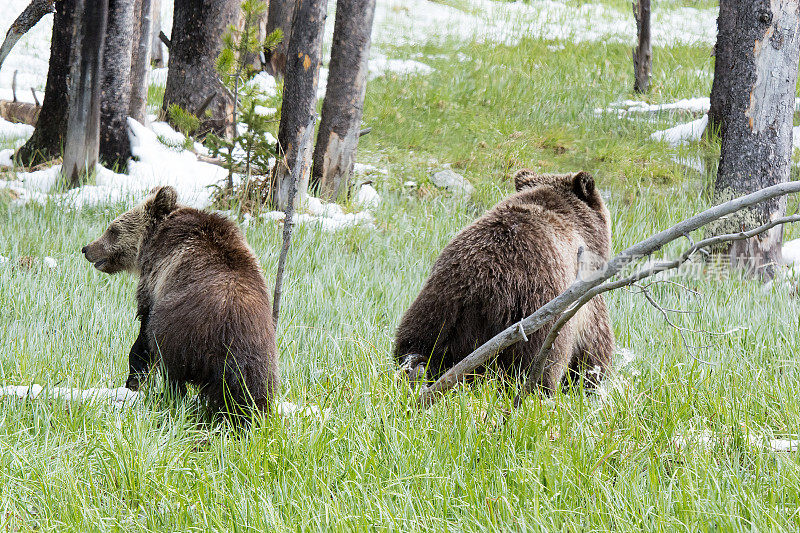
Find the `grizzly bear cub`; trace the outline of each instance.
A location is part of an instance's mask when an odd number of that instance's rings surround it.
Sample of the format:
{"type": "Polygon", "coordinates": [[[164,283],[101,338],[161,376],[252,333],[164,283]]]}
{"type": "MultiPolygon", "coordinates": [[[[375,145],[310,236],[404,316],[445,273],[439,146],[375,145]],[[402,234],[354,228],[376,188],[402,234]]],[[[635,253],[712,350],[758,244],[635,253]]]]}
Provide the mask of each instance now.
{"type": "MultiPolygon", "coordinates": [[[[529,170],[521,170],[514,177],[516,193],[501,202],[454,237],[437,259],[420,293],[402,318],[397,331],[394,355],[413,381],[423,378],[435,379],[502,330],[518,322],[567,289],[577,279],[580,254],[602,264],[610,257],[610,215],[589,173],[553,175],[538,175],[529,170]]],[[[583,307],[562,329],[544,365],[540,386],[549,392],[583,378],[585,386],[595,387],[610,363],[614,347],[614,340],[604,300],[599,295],[583,307]]],[[[496,361],[498,370],[517,379],[524,377],[547,336],[549,324],[523,341],[499,353],[496,361]]]]}
{"type": "Polygon", "coordinates": [[[125,386],[134,391],[153,365],[159,361],[169,384],[182,395],[186,383],[197,385],[214,408],[232,412],[255,405],[263,411],[268,411],[278,388],[278,362],[270,300],[265,280],[256,257],[236,224],[222,216],[178,205],[176,189],[168,186],[156,189],[139,205],[115,219],[101,237],[82,249],[84,255],[99,271],[111,274],[122,271],[140,274],[137,290],[137,315],[141,320],[140,332],[130,351],[129,361],[130,373],[125,386]]]}

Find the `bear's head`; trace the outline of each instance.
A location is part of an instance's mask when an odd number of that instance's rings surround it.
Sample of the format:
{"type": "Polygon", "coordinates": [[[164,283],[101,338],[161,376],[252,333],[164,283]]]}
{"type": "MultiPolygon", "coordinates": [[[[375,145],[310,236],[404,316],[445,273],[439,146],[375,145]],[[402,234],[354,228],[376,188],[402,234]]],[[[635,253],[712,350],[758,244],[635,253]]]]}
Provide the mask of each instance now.
{"type": "Polygon", "coordinates": [[[559,174],[540,174],[528,169],[522,169],[514,175],[515,190],[524,196],[528,190],[532,201],[570,216],[581,230],[582,235],[592,250],[606,258],[610,256],[611,229],[610,214],[595,184],[594,178],[588,173],[583,171],[575,173],[559,174]]]}
{"type": "Polygon", "coordinates": [[[137,259],[145,236],[150,232],[168,215],[177,208],[177,192],[173,187],[163,186],[152,190],[146,199],[140,204],[113,220],[107,230],[96,240],[81,249],[82,253],[101,272],[111,274],[123,271],[135,272],[137,259]]]}

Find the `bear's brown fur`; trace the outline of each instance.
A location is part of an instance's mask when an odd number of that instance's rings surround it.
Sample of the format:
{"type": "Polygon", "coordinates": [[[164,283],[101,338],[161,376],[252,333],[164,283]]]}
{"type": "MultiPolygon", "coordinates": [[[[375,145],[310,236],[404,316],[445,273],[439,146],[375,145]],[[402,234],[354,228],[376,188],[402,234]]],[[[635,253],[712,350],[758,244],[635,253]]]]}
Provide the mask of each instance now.
{"type": "Polygon", "coordinates": [[[141,330],[130,352],[130,374],[125,386],[135,391],[152,365],[160,361],[168,382],[181,393],[188,382],[197,386],[215,408],[229,411],[254,404],[267,411],[278,388],[278,363],[270,301],[265,280],[256,258],[238,227],[226,217],[177,205],[177,192],[171,187],[162,187],[153,191],[144,202],[117,218],[100,238],[83,248],[84,255],[98,270],[111,274],[123,270],[141,275],[137,290],[137,314],[141,320],[141,330]]]}
{"type": "MultiPolygon", "coordinates": [[[[577,278],[579,251],[591,252],[581,256],[603,264],[610,256],[610,215],[591,177],[588,173],[539,175],[529,170],[521,170],[514,177],[517,193],[505,199],[453,238],[437,259],[420,293],[403,317],[397,330],[394,354],[413,381],[423,376],[434,380],[496,334],[526,317],[568,288],[577,278]]],[[[604,301],[600,295],[585,305],[562,329],[548,358],[540,385],[549,392],[560,385],[583,378],[587,386],[596,386],[610,362],[614,348],[614,339],[604,301]]],[[[529,368],[543,343],[550,327],[546,325],[525,342],[517,344],[501,353],[497,359],[499,370],[518,378],[529,368]]]]}

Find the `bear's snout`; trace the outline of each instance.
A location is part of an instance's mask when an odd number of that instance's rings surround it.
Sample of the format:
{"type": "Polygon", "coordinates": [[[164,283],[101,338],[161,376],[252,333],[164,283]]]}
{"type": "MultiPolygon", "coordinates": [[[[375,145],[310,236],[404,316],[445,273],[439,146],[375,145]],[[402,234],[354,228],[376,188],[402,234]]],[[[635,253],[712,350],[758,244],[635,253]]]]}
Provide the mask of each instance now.
{"type": "Polygon", "coordinates": [[[81,249],[81,253],[85,255],[87,252],[87,246],[85,246],[81,249]]]}

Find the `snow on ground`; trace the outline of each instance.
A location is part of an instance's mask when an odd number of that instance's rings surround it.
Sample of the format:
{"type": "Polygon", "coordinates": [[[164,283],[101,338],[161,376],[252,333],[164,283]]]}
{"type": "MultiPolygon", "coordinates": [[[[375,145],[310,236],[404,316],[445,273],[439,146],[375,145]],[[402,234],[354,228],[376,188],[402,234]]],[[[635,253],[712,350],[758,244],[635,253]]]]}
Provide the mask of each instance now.
{"type": "MultiPolygon", "coordinates": [[[[635,39],[635,25],[629,10],[618,10],[601,4],[583,3],[579,6],[564,0],[530,0],[526,2],[505,2],[490,0],[461,0],[456,7],[426,0],[377,0],[373,42],[399,45],[418,44],[450,38],[466,41],[473,40],[514,44],[522,37],[537,38],[562,39],[577,43],[589,41],[607,41],[633,43],[635,39]]],[[[716,20],[718,9],[699,9],[687,6],[669,10],[653,10],[652,41],[657,46],[679,43],[714,43],[716,39],[716,20]]]]}
{"type": "Polygon", "coordinates": [[[646,102],[635,100],[625,100],[618,102],[611,103],[608,108],[601,108],[595,109],[595,114],[612,113],[617,113],[621,119],[632,113],[655,113],[667,111],[683,111],[697,113],[706,113],[710,108],[710,97],[696,97],[698,98],[683,99],[675,102],[663,104],[649,104],[646,102]]]}
{"type": "MultiPolygon", "coordinates": [[[[227,171],[220,166],[200,161],[194,153],[180,148],[185,137],[171,128],[167,123],[151,123],[152,130],[129,118],[133,159],[128,163],[128,174],[117,173],[97,165],[94,183],[61,193],[50,192],[56,187],[61,169],[61,164],[37,171],[16,173],[16,180],[0,181],[0,189],[9,189],[16,197],[14,203],[20,206],[32,201],[44,204],[49,200],[68,207],[79,208],[107,203],[133,203],[142,198],[155,186],[170,185],[176,188],[181,204],[204,209],[211,205],[214,187],[227,178],[227,171]],[[158,139],[163,139],[176,146],[166,146],[158,139]]],[[[308,196],[305,200],[305,213],[296,214],[293,218],[294,223],[314,225],[324,231],[333,231],[356,226],[374,228],[372,215],[367,210],[356,213],[346,213],[335,203],[325,204],[316,198],[308,196]]],[[[356,193],[356,203],[366,209],[380,205],[380,196],[370,185],[363,185],[356,193]]],[[[264,217],[270,220],[284,220],[283,212],[274,212],[264,217]]],[[[0,151],[0,161],[10,159],[13,150],[0,151]]]]}
{"type": "MultiPolygon", "coordinates": [[[[141,392],[132,391],[124,387],[116,388],[93,388],[85,389],[61,387],[44,387],[37,384],[27,386],[10,386],[0,387],[0,398],[7,397],[23,400],[63,400],[74,404],[105,403],[116,409],[122,409],[127,406],[134,405],[142,396],[141,392]]],[[[330,409],[324,409],[312,404],[304,406],[288,402],[281,402],[276,405],[276,410],[279,415],[285,418],[302,416],[308,418],[326,419],[330,414],[330,409]]]]}
{"type": "MultiPolygon", "coordinates": [[[[523,37],[537,37],[568,40],[576,43],[587,41],[611,41],[633,43],[635,39],[635,27],[629,10],[619,10],[599,4],[584,3],[578,7],[566,0],[531,0],[525,3],[488,0],[463,0],[455,7],[428,0],[377,0],[374,25],[371,77],[391,72],[402,74],[425,74],[432,71],[431,67],[417,61],[389,59],[379,52],[381,45],[401,46],[405,44],[421,44],[453,38],[464,41],[473,40],[513,44],[523,37]]],[[[0,72],[0,98],[9,98],[13,72],[17,71],[18,99],[33,102],[30,87],[43,92],[46,79],[53,15],[47,15],[19,41],[6,60],[0,72]]],[[[656,10],[653,15],[653,45],[700,42],[711,44],[715,42],[717,9],[702,9],[682,7],[668,10],[656,10]]],[[[0,13],[0,33],[4,33],[16,17],[28,4],[30,0],[5,0],[0,13]]],[[[171,2],[164,2],[162,8],[162,28],[169,36],[172,22],[171,2]]],[[[326,42],[330,43],[335,19],[333,2],[330,4],[326,27],[326,42]]],[[[151,82],[156,85],[165,85],[167,69],[155,69],[151,74],[151,82]]]]}
{"type": "Polygon", "coordinates": [[[1,118],[0,119],[0,141],[4,141],[13,140],[21,138],[26,138],[33,134],[34,129],[33,125],[13,123],[1,118]]]}
{"type": "Polygon", "coordinates": [[[112,407],[120,409],[135,402],[139,398],[139,394],[126,388],[99,388],[81,389],[61,387],[44,388],[40,385],[35,384],[30,386],[10,386],[0,387],[0,397],[10,397],[22,399],[37,399],[64,400],[74,403],[109,403],[112,407]]]}
{"type": "Polygon", "coordinates": [[[662,141],[667,143],[671,146],[678,146],[686,143],[690,141],[698,141],[701,137],[707,126],[708,122],[708,116],[706,113],[702,118],[664,130],[654,132],[650,138],[656,141],[662,141]]]}

